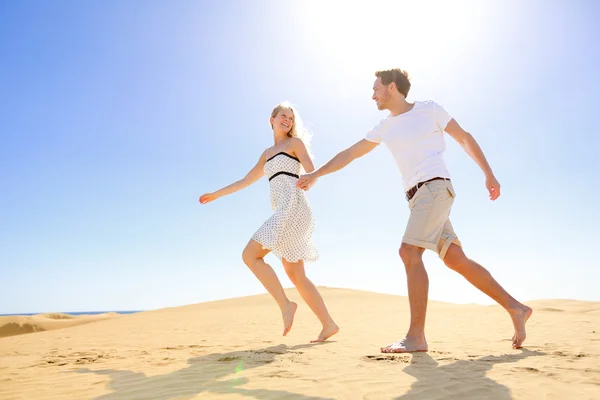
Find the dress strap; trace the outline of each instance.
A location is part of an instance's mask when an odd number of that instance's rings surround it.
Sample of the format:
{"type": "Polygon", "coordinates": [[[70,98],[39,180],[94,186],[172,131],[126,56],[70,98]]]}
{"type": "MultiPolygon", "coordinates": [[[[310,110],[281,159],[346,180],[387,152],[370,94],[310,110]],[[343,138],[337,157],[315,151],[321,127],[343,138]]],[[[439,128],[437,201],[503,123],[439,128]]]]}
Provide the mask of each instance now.
{"type": "MultiPolygon", "coordinates": [[[[279,153],[284,151],[288,146],[291,143],[292,139],[293,138],[290,138],[287,143],[279,152],[279,153]]],[[[265,152],[265,160],[267,160],[269,159],[268,154],[268,150],[270,149],[266,149],[265,152]]]]}
{"type": "Polygon", "coordinates": [[[284,151],[288,146],[291,142],[292,140],[292,139],[291,137],[288,141],[288,142],[281,151],[281,152],[285,152],[284,151]]]}

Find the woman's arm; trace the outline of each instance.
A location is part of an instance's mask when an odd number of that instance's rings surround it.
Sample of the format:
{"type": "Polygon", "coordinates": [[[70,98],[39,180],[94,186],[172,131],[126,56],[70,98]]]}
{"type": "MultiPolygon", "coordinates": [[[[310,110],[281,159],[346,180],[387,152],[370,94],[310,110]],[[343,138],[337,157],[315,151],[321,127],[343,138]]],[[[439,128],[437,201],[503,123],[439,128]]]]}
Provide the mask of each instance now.
{"type": "Polygon", "coordinates": [[[247,187],[261,178],[264,174],[265,154],[266,150],[261,154],[260,158],[254,167],[247,173],[245,177],[231,184],[212,193],[207,193],[199,197],[200,204],[205,204],[219,198],[233,193],[247,187]]]}
{"type": "Polygon", "coordinates": [[[309,155],[306,147],[303,141],[298,138],[293,138],[291,144],[291,148],[292,152],[300,161],[304,169],[308,173],[314,171],[314,165],[309,155]]]}

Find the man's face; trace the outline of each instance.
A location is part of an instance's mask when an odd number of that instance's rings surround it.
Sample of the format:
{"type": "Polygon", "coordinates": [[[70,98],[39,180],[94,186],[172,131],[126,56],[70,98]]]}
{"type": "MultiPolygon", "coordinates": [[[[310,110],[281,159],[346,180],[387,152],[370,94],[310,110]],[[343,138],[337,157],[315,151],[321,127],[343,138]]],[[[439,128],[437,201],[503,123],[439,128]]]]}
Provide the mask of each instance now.
{"type": "Polygon", "coordinates": [[[389,85],[385,85],[381,82],[381,78],[379,76],[375,82],[373,88],[373,94],[372,99],[376,102],[378,110],[383,110],[388,108],[389,101],[391,97],[389,85]]]}

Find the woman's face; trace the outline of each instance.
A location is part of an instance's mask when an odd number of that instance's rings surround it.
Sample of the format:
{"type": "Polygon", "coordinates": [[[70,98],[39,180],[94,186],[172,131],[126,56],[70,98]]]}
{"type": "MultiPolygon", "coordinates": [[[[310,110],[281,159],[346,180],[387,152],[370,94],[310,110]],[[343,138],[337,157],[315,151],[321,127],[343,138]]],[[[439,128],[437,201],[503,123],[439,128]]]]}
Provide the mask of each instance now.
{"type": "Polygon", "coordinates": [[[294,116],[292,110],[288,109],[281,109],[274,118],[273,116],[270,121],[274,131],[276,132],[280,132],[285,134],[289,133],[293,126],[294,122],[294,116]]]}

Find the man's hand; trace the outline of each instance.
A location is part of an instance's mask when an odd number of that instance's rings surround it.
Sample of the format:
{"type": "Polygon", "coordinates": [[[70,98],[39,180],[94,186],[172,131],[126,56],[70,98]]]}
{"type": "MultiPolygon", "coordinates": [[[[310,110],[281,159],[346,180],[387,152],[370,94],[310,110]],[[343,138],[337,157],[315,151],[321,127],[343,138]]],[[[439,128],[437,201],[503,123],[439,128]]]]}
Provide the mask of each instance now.
{"type": "Polygon", "coordinates": [[[297,186],[298,187],[306,191],[310,189],[316,182],[318,178],[311,173],[303,175],[298,179],[297,186]]]}
{"type": "Polygon", "coordinates": [[[495,200],[500,196],[500,184],[494,176],[493,175],[486,178],[486,187],[489,193],[490,200],[494,201],[495,200]]]}

